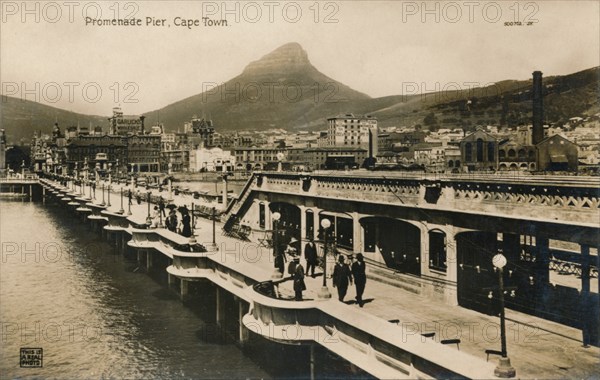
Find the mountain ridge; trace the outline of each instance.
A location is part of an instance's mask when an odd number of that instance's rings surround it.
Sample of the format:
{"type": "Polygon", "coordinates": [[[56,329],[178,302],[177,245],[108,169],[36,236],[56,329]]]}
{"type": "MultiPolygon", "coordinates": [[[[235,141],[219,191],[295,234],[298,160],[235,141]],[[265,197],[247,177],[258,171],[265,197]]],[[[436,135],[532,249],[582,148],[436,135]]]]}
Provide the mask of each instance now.
{"type": "MultiPolygon", "coordinates": [[[[229,132],[237,130],[263,130],[273,128],[281,128],[292,131],[302,129],[326,129],[326,118],[341,113],[369,114],[378,118],[381,127],[423,124],[425,128],[458,127],[473,129],[478,125],[516,125],[529,122],[531,117],[531,80],[503,80],[482,88],[408,95],[395,95],[373,98],[331,78],[321,72],[311,64],[307,52],[296,41],[283,45],[249,63],[239,75],[204,92],[190,96],[155,110],[144,113],[147,125],[151,125],[160,119],[168,131],[176,131],[195,115],[210,115],[218,132],[229,132]]],[[[546,121],[559,121],[569,117],[600,112],[598,101],[599,66],[570,74],[544,77],[546,121]]],[[[49,133],[56,118],[63,129],[69,125],[99,125],[106,127],[108,116],[84,115],[25,100],[2,96],[1,124],[9,136],[15,139],[31,137],[34,128],[49,133]]]]}

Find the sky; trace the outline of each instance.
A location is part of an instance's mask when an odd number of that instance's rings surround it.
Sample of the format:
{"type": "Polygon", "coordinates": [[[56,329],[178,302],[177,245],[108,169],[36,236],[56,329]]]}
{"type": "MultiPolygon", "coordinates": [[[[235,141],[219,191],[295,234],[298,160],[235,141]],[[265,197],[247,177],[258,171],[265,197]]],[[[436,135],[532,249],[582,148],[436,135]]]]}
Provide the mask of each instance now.
{"type": "Polygon", "coordinates": [[[0,31],[0,78],[2,94],[35,101],[80,113],[110,116],[112,107],[120,104],[126,114],[142,114],[196,94],[239,75],[246,65],[288,42],[297,42],[305,49],[312,64],[324,74],[372,97],[471,87],[509,79],[529,79],[533,70],[541,70],[546,75],[564,75],[600,65],[600,9],[598,1],[426,1],[201,1],[107,1],[85,2],[63,0],[54,2],[2,1],[0,31]],[[141,26],[95,25],[98,20],[139,19],[141,26]],[[204,25],[203,21],[227,20],[227,26],[204,25]],[[182,26],[182,20],[192,19],[192,27],[182,26]]]}

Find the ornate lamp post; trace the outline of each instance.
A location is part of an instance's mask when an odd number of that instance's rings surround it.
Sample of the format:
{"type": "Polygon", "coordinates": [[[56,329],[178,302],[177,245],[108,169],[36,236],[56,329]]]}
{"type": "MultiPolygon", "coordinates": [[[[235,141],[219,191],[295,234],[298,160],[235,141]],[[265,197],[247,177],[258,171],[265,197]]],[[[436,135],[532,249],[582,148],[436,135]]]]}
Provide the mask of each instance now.
{"type": "Polygon", "coordinates": [[[324,242],[323,268],[323,283],[321,288],[318,293],[318,297],[321,299],[327,299],[331,298],[331,294],[327,286],[327,281],[326,283],[327,275],[327,267],[328,245],[328,230],[331,226],[331,221],[328,219],[323,219],[321,222],[321,226],[323,230],[324,242]]]}
{"type": "Polygon", "coordinates": [[[195,206],[193,202],[192,201],[191,208],[191,235],[189,240],[189,244],[196,244],[195,234],[194,227],[194,212],[195,206]]]}
{"type": "Polygon", "coordinates": [[[132,193],[132,191],[133,190],[129,189],[128,198],[128,210],[127,215],[132,215],[131,208],[131,200],[129,196],[129,193],[132,193]]]}
{"type": "Polygon", "coordinates": [[[120,214],[124,214],[123,201],[123,188],[121,185],[120,192],[120,208],[118,212],[120,214]]]}
{"type": "Polygon", "coordinates": [[[281,254],[278,245],[278,229],[279,219],[281,218],[281,214],[278,212],[274,212],[271,217],[274,222],[273,241],[273,255],[275,258],[274,263],[275,269],[272,275],[272,279],[278,279],[283,277],[283,273],[279,271],[277,264],[284,258],[280,257],[281,254]]]}
{"type": "Polygon", "coordinates": [[[111,184],[110,181],[107,187],[107,207],[111,207],[110,198],[111,188],[111,184]]]}
{"type": "Polygon", "coordinates": [[[212,234],[212,243],[213,247],[216,247],[216,237],[215,233],[216,223],[216,209],[213,205],[212,210],[212,227],[213,225],[212,234]]]}
{"type": "Polygon", "coordinates": [[[499,359],[499,363],[494,372],[495,376],[503,378],[511,378],[516,376],[516,370],[511,365],[507,353],[506,342],[505,319],[504,290],[503,269],[507,262],[507,260],[502,253],[498,253],[493,257],[492,262],[498,272],[499,284],[500,317],[501,348],[501,358],[499,359]]]}
{"type": "Polygon", "coordinates": [[[105,202],[104,187],[104,183],[102,183],[102,201],[100,205],[103,206],[105,206],[105,202]]]}
{"type": "Polygon", "coordinates": [[[147,213],[146,224],[149,228],[150,227],[152,223],[150,207],[151,207],[151,193],[149,190],[147,193],[147,198],[148,208],[147,213]]]}

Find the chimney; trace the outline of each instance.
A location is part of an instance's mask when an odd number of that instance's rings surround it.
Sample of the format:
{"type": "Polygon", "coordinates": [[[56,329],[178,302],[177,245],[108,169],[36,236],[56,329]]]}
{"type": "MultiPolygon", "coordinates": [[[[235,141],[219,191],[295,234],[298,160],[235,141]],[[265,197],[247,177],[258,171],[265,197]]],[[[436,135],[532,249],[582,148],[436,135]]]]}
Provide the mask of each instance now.
{"type": "Polygon", "coordinates": [[[542,82],[542,71],[534,71],[533,74],[533,100],[532,137],[532,141],[533,145],[537,145],[541,141],[544,139],[543,121],[543,105],[542,82]]]}
{"type": "Polygon", "coordinates": [[[141,133],[142,135],[145,134],[145,128],[144,121],[146,117],[144,116],[140,116],[141,124],[141,133]]]}

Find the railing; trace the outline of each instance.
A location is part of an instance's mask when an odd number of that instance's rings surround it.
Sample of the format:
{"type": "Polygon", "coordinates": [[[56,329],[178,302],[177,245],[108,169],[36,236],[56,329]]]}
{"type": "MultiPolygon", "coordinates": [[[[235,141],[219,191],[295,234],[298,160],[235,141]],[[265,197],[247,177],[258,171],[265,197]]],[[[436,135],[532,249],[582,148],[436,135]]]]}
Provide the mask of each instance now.
{"type": "Polygon", "coordinates": [[[270,280],[258,283],[253,286],[253,289],[258,293],[264,296],[275,299],[287,301],[296,301],[293,295],[286,295],[280,291],[279,285],[289,281],[293,281],[293,276],[288,276],[278,280],[270,280]]]}

